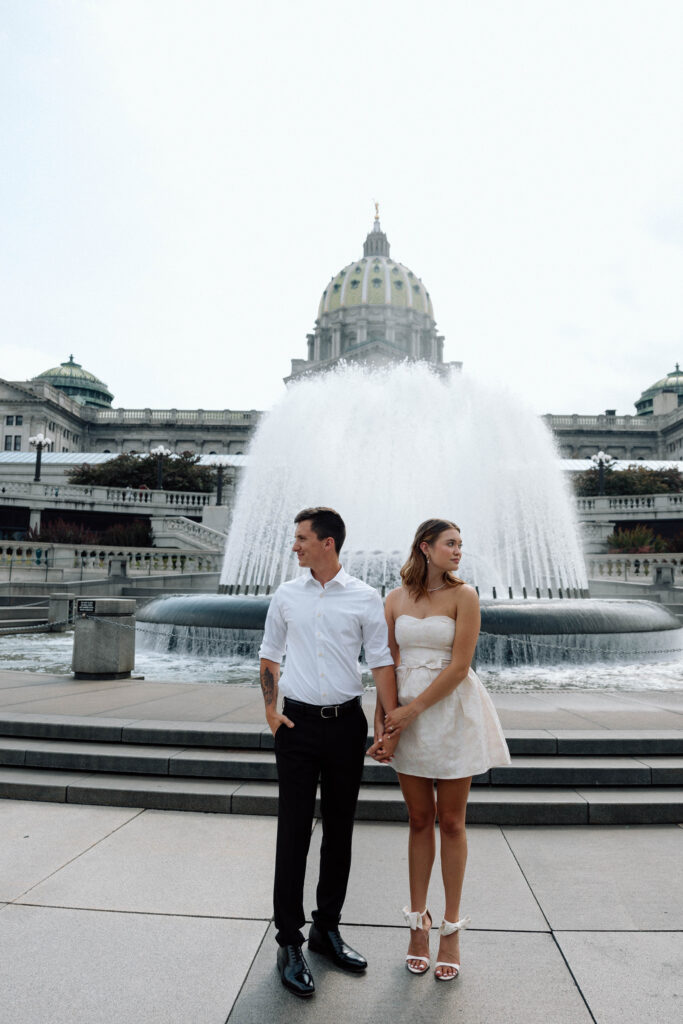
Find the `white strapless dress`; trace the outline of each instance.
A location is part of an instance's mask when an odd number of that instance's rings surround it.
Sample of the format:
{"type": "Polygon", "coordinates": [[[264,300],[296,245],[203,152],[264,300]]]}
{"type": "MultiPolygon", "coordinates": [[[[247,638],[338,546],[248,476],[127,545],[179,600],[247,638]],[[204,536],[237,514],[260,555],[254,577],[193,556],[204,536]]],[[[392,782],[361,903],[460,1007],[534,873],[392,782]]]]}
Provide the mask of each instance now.
{"type": "MultiPolygon", "coordinates": [[[[447,696],[422,713],[414,722],[403,730],[391,764],[398,773],[436,779],[463,778],[484,773],[491,767],[510,764],[510,755],[495,708],[486,690],[471,668],[466,678],[447,696]]],[[[398,700],[401,705],[407,704],[421,693],[450,662],[455,632],[455,621],[448,616],[435,615],[420,619],[403,613],[395,621],[395,634],[400,651],[401,663],[397,669],[398,700]]]]}

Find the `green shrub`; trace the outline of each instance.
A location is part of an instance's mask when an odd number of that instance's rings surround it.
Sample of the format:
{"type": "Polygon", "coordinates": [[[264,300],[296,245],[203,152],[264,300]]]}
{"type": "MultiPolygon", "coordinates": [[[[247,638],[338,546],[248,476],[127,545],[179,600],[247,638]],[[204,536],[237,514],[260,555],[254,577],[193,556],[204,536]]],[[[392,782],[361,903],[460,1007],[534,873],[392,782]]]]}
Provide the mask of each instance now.
{"type": "MultiPolygon", "coordinates": [[[[632,495],[666,493],[683,493],[683,475],[678,468],[665,468],[653,469],[635,464],[631,464],[624,470],[605,469],[604,481],[606,495],[632,495]]],[[[572,482],[577,496],[598,496],[599,474],[597,467],[577,474],[572,474],[572,482]]]]}
{"type": "Polygon", "coordinates": [[[27,534],[27,540],[51,543],[80,544],[90,545],[99,543],[100,535],[96,532],[91,530],[80,524],[67,522],[60,518],[53,522],[45,525],[38,531],[31,527],[27,534]]]}
{"type": "Polygon", "coordinates": [[[101,542],[107,545],[111,545],[127,547],[153,547],[153,539],[151,529],[147,522],[134,522],[130,524],[115,524],[105,530],[101,534],[101,542]]]}
{"type": "Polygon", "coordinates": [[[136,521],[129,524],[116,523],[104,530],[92,530],[78,523],[71,523],[59,519],[43,526],[38,531],[31,527],[27,534],[27,540],[37,542],[63,544],[81,544],[91,546],[101,545],[123,547],[153,547],[153,539],[150,526],[147,522],[136,521]]]}
{"type": "Polygon", "coordinates": [[[654,533],[651,527],[641,524],[637,524],[631,528],[617,529],[606,538],[610,550],[622,552],[636,552],[646,550],[657,552],[664,552],[670,550],[669,543],[659,535],[654,533]]]}
{"type": "MultiPolygon", "coordinates": [[[[94,465],[84,464],[73,469],[68,475],[67,480],[73,484],[88,486],[124,487],[156,489],[158,476],[158,456],[123,453],[105,463],[94,465]]],[[[163,490],[180,491],[191,491],[209,493],[215,489],[216,473],[213,468],[198,465],[200,457],[190,452],[184,452],[179,455],[161,455],[163,490]]]]}

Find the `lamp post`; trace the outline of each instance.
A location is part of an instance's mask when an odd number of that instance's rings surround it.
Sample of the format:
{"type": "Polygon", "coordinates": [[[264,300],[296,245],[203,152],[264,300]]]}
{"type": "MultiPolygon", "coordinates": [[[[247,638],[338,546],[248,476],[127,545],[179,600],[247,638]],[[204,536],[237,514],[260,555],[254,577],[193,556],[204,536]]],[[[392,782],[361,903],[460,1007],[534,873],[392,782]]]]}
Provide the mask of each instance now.
{"type": "Polygon", "coordinates": [[[602,450],[591,456],[591,460],[598,470],[598,495],[603,496],[605,493],[605,470],[611,466],[616,461],[602,450]]]}
{"type": "Polygon", "coordinates": [[[35,467],[34,482],[40,482],[42,450],[48,447],[53,443],[51,438],[39,433],[29,438],[29,444],[36,449],[36,462],[35,467]]]}
{"type": "Polygon", "coordinates": [[[157,490],[163,490],[163,460],[164,456],[172,454],[171,450],[162,445],[160,445],[150,450],[150,454],[157,456],[157,490]]]}

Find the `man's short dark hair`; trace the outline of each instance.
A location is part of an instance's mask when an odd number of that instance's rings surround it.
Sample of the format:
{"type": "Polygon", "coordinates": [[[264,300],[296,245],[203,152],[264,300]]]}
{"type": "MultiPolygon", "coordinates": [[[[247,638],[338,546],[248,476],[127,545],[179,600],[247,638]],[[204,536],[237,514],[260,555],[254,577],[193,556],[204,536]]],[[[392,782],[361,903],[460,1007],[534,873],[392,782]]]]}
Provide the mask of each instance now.
{"type": "Polygon", "coordinates": [[[312,530],[320,541],[330,537],[334,540],[336,552],[338,555],[345,541],[346,531],[344,522],[339,514],[334,509],[326,507],[312,507],[301,510],[295,518],[294,522],[298,524],[304,521],[310,521],[312,530]]]}

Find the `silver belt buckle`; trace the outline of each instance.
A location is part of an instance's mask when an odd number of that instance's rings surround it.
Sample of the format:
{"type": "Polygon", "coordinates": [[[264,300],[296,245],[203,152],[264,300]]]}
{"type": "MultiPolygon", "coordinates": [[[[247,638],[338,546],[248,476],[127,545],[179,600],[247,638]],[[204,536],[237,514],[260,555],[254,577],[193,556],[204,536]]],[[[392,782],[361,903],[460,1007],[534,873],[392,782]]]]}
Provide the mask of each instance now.
{"type": "Polygon", "coordinates": [[[338,706],[322,706],[320,711],[322,719],[329,719],[338,717],[338,706]],[[333,714],[324,714],[328,710],[333,711],[333,714]]]}

